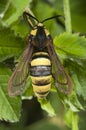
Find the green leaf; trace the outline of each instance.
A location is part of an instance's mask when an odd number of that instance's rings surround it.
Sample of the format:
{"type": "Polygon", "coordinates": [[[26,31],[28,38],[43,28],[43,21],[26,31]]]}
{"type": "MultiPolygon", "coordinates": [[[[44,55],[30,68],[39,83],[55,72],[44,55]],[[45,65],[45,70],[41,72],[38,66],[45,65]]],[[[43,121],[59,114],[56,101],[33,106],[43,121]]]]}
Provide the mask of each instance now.
{"type": "Polygon", "coordinates": [[[72,80],[73,80],[74,88],[75,91],[78,95],[83,97],[83,99],[86,99],[86,70],[85,72],[86,66],[86,60],[75,60],[77,61],[73,60],[75,61],[71,60],[73,61],[69,60],[67,60],[66,59],[65,64],[68,68],[69,72],[70,72],[72,80]]]}
{"type": "Polygon", "coordinates": [[[60,35],[54,39],[54,42],[57,47],[56,49],[57,53],[58,51],[62,52],[63,51],[65,55],[68,55],[66,56],[71,58],[72,57],[76,57],[84,59],[86,58],[86,39],[84,37],[80,37],[76,34],[64,33],[60,35]]]}
{"type": "Polygon", "coordinates": [[[0,14],[5,11],[8,7],[9,3],[9,0],[0,0],[0,14]]]}
{"type": "Polygon", "coordinates": [[[22,96],[22,99],[31,99],[34,94],[32,84],[30,77],[29,75],[26,83],[26,87],[24,88],[26,88],[22,96]]]}
{"type": "Polygon", "coordinates": [[[6,13],[4,19],[4,23],[5,21],[6,26],[11,24],[16,21],[19,17],[20,15],[21,17],[23,10],[24,12],[25,7],[27,7],[27,5],[32,1],[30,0],[26,0],[22,1],[20,0],[14,0],[12,1],[11,1],[10,5],[6,13]]]}
{"type": "Polygon", "coordinates": [[[22,50],[22,47],[23,49],[25,45],[22,39],[19,37],[18,36],[16,37],[13,31],[12,31],[8,28],[6,29],[1,29],[0,32],[0,62],[4,60],[13,56],[18,56],[19,54],[22,50]]]}
{"type": "Polygon", "coordinates": [[[73,112],[70,110],[68,110],[65,115],[65,121],[67,125],[68,126],[74,130],[78,130],[78,126],[79,118],[77,114],[78,113],[73,112]],[[71,118],[70,119],[70,117],[71,117],[71,118]]]}
{"type": "Polygon", "coordinates": [[[68,109],[69,109],[74,112],[79,112],[80,110],[84,110],[83,106],[82,106],[77,97],[75,93],[72,94],[68,97],[63,97],[63,100],[62,98],[64,106],[68,109]]]}
{"type": "MultiPolygon", "coordinates": [[[[32,6],[32,10],[35,15],[39,20],[40,21],[42,21],[44,19],[54,16],[54,15],[56,12],[55,11],[55,7],[54,9],[52,5],[51,7],[48,3],[47,5],[45,1],[40,1],[42,0],[38,1],[34,1],[33,5],[32,6]],[[45,10],[44,8],[45,6],[45,10]]],[[[57,35],[64,31],[63,25],[62,27],[59,23],[60,22],[56,22],[55,19],[51,19],[53,20],[46,21],[44,24],[51,34],[53,36],[57,35]]],[[[56,6],[56,0],[55,2],[55,6],[54,7],[56,6]]],[[[53,4],[53,0],[51,3],[53,4]]],[[[57,7],[58,9],[58,6],[57,7]]]]}
{"type": "Polygon", "coordinates": [[[11,30],[14,30],[15,34],[16,35],[21,37],[24,38],[27,36],[30,31],[31,28],[30,27],[28,24],[26,24],[24,19],[19,19],[11,25],[11,30]]]}
{"type": "Polygon", "coordinates": [[[2,13],[6,11],[9,5],[10,1],[11,0],[0,0],[0,13],[2,13]]]}
{"type": "Polygon", "coordinates": [[[9,97],[8,95],[7,86],[9,85],[7,85],[10,74],[11,73],[10,70],[3,65],[0,65],[0,120],[3,120],[13,122],[19,121],[20,115],[21,101],[20,97],[9,97]]]}
{"type": "MultiPolygon", "coordinates": [[[[85,67],[86,61],[86,39],[84,37],[80,37],[76,34],[63,33],[63,34],[59,35],[61,36],[56,37],[54,41],[56,46],[57,46],[56,50],[59,54],[61,53],[66,56],[64,62],[64,66],[68,68],[67,69],[69,72],[71,76],[73,84],[73,88],[76,93],[77,95],[78,93],[78,95],[83,97],[83,99],[86,99],[86,71],[85,73],[86,65],[85,67]]],[[[83,109],[76,96],[76,94],[72,99],[72,95],[69,99],[64,100],[70,107],[72,111],[76,111],[80,109],[83,109]]]]}
{"type": "Polygon", "coordinates": [[[84,110],[83,106],[82,105],[78,99],[78,98],[75,92],[73,90],[72,93],[69,95],[65,95],[61,93],[59,91],[57,92],[59,97],[60,97],[60,99],[64,105],[67,110],[70,110],[74,112],[79,112],[80,110],[84,110]]]}
{"type": "Polygon", "coordinates": [[[48,111],[49,116],[55,116],[55,112],[52,106],[48,100],[46,99],[38,99],[39,103],[40,102],[42,109],[46,111],[47,113],[48,111]]]}

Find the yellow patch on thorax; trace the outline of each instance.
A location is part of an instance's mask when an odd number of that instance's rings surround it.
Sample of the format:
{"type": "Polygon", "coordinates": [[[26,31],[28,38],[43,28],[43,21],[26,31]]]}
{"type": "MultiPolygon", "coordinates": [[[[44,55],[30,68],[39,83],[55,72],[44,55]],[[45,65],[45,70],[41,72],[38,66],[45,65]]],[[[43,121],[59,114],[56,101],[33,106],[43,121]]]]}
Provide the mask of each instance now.
{"type": "Polygon", "coordinates": [[[50,34],[48,30],[46,28],[45,31],[46,36],[48,36],[50,34]]]}
{"type": "Polygon", "coordinates": [[[43,25],[40,21],[40,24],[39,22],[37,26],[42,27],[43,27],[43,25]]]}
{"type": "Polygon", "coordinates": [[[33,29],[35,30],[32,30],[30,34],[34,36],[36,35],[37,31],[37,29],[33,29]]]}

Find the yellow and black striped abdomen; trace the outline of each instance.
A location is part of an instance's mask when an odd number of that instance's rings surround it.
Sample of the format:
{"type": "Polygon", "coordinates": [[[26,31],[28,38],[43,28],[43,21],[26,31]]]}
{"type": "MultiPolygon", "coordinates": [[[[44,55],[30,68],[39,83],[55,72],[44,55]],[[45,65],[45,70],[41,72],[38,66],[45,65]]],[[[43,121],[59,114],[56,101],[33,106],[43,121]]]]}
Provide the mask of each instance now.
{"type": "Polygon", "coordinates": [[[47,96],[50,90],[51,86],[51,77],[52,79],[51,70],[51,63],[48,53],[44,52],[36,52],[38,53],[34,53],[32,57],[30,72],[32,83],[33,89],[35,93],[36,96],[42,98],[47,96]]]}

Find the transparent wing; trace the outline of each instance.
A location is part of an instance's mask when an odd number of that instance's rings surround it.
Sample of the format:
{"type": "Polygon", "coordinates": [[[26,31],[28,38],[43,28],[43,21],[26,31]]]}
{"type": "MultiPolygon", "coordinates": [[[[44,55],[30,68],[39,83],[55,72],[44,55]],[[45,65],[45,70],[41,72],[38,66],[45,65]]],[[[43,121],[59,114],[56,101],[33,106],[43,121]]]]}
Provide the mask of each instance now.
{"type": "Polygon", "coordinates": [[[69,94],[72,90],[72,84],[71,80],[69,76],[65,70],[58,57],[55,51],[52,43],[49,43],[48,46],[48,52],[50,56],[52,63],[53,71],[53,73],[54,71],[53,76],[55,80],[55,84],[58,90],[63,93],[65,94],[69,94]]]}
{"type": "Polygon", "coordinates": [[[25,51],[24,52],[20,61],[17,66],[10,79],[8,83],[8,91],[9,95],[13,96],[18,95],[22,93],[26,84],[26,80],[28,76],[29,68],[29,64],[32,54],[33,49],[31,45],[29,44],[25,51]]]}

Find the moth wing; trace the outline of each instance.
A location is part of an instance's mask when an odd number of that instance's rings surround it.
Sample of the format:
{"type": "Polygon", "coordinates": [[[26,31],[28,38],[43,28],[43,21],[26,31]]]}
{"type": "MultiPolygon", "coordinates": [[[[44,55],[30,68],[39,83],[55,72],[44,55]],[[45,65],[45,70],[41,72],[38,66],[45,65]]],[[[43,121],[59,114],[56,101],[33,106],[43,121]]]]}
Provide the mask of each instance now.
{"type": "Polygon", "coordinates": [[[72,83],[70,77],[67,73],[65,69],[64,68],[64,67],[59,59],[57,54],[56,53],[53,45],[51,41],[48,45],[48,52],[52,62],[52,67],[54,74],[53,72],[53,76],[55,80],[55,85],[57,89],[61,92],[65,94],[70,94],[72,90],[72,83]]]}
{"type": "Polygon", "coordinates": [[[21,58],[21,59],[12,75],[8,83],[8,92],[10,96],[20,95],[23,91],[25,87],[27,78],[29,73],[29,63],[32,55],[33,49],[30,44],[29,44],[27,48],[25,50],[21,58]]]}

